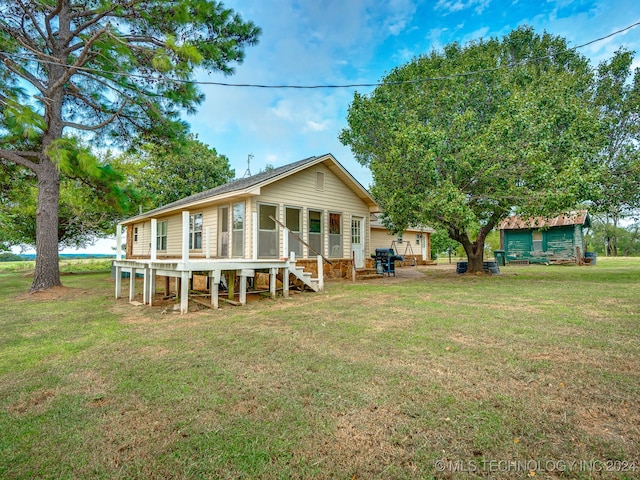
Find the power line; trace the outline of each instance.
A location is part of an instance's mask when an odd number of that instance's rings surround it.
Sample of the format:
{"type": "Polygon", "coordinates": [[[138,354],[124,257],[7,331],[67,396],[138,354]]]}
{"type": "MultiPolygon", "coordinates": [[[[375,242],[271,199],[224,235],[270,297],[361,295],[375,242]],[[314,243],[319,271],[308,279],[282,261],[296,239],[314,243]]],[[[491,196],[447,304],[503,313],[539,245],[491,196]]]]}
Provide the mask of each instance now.
{"type": "MultiPolygon", "coordinates": [[[[238,88],[281,89],[324,89],[355,88],[376,87],[386,85],[393,85],[412,84],[451,79],[491,72],[514,67],[530,62],[542,60],[553,57],[556,53],[552,53],[540,57],[525,59],[521,61],[490,68],[434,77],[424,77],[416,79],[390,82],[356,83],[307,85],[281,84],[227,83],[229,82],[187,80],[164,77],[161,78],[168,82],[181,84],[207,85],[238,88]]],[[[571,48],[571,52],[620,34],[640,25],[640,21],[608,34],[571,48]]],[[[89,67],[76,67],[76,70],[92,73],[106,73],[123,76],[128,78],[150,80],[147,75],[124,72],[107,72],[103,70],[89,67]]],[[[35,59],[18,55],[9,55],[5,52],[0,52],[0,57],[11,57],[27,61],[35,61],[43,64],[58,65],[72,67],[50,60],[35,59]]]]}

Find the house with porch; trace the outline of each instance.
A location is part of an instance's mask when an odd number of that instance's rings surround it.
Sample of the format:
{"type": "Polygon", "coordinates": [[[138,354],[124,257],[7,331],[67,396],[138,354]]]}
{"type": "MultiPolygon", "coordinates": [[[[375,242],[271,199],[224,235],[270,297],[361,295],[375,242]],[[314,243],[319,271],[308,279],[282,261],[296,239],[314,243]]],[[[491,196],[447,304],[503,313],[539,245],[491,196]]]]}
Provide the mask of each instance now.
{"type": "MultiPolygon", "coordinates": [[[[314,291],[322,289],[324,277],[349,277],[372,261],[368,256],[373,253],[371,237],[371,215],[379,212],[380,208],[366,189],[330,154],[308,158],[201,192],[123,221],[116,232],[118,236],[126,228],[126,257],[119,251],[114,266],[116,270],[116,297],[121,295],[121,269],[130,272],[133,279],[136,270],[144,274],[144,303],[152,302],[156,276],[175,277],[180,286],[181,311],[186,311],[189,288],[186,286],[196,272],[209,277],[212,304],[216,307],[218,285],[228,276],[240,278],[240,304],[246,301],[246,281],[258,272],[268,272],[270,291],[275,295],[276,281],[280,281],[286,296],[291,275],[314,291]]],[[[134,284],[130,281],[130,300],[135,296],[134,284]]]]}

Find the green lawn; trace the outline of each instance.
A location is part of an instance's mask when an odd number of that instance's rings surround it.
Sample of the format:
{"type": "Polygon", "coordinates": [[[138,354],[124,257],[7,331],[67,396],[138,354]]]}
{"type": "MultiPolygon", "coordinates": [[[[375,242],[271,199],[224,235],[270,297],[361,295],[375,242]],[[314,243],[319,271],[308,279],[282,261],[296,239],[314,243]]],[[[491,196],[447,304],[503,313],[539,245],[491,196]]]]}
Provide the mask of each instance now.
{"type": "Polygon", "coordinates": [[[557,266],[504,267],[501,276],[455,275],[455,268],[420,267],[426,276],[413,280],[386,279],[363,282],[328,282],[325,292],[297,294],[288,299],[252,301],[245,307],[226,306],[218,311],[203,310],[180,315],[161,307],[135,307],[113,297],[114,283],[105,272],[65,275],[65,288],[46,295],[26,295],[31,279],[23,273],[0,271],[0,478],[99,478],[110,479],[263,478],[409,479],[440,478],[640,478],[640,259],[599,259],[595,267],[557,266]]]}

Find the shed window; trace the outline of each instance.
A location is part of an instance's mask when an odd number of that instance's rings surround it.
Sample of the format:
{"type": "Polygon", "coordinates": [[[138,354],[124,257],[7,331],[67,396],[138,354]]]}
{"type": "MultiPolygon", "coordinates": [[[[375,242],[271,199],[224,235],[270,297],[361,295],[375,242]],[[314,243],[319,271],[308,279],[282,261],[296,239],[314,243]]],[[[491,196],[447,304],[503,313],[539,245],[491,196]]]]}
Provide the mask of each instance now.
{"type": "Polygon", "coordinates": [[[137,242],[138,240],[138,227],[136,227],[138,226],[134,227],[134,234],[133,238],[134,242],[137,242]]]}
{"type": "Polygon", "coordinates": [[[533,233],[532,231],[533,237],[533,250],[536,251],[543,251],[542,242],[542,232],[538,231],[534,231],[533,233]]]}

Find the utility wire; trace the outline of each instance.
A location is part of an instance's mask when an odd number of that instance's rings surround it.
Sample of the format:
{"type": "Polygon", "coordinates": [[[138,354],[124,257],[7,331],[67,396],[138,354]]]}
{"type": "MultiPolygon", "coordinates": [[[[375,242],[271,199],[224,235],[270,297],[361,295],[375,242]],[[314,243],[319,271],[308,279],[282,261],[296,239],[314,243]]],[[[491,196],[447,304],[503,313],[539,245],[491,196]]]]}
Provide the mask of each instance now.
{"type": "MultiPolygon", "coordinates": [[[[540,57],[530,58],[495,67],[435,77],[424,77],[416,79],[387,82],[361,83],[332,84],[310,85],[280,84],[226,83],[228,82],[206,81],[177,79],[164,76],[161,78],[170,83],[220,86],[225,87],[271,89],[329,89],[375,87],[387,85],[398,85],[431,82],[470,76],[511,68],[531,62],[552,58],[557,53],[552,53],[540,57]]],[[[640,25],[640,21],[609,34],[570,48],[569,52],[577,50],[620,34],[640,25]]],[[[111,72],[89,67],[77,67],[76,69],[91,73],[108,73],[112,75],[118,75],[130,78],[149,79],[146,75],[123,72],[111,72]]],[[[50,60],[35,59],[18,55],[9,55],[5,52],[0,52],[1,56],[15,58],[26,61],[35,61],[40,63],[70,67],[70,65],[66,65],[50,60]]]]}

